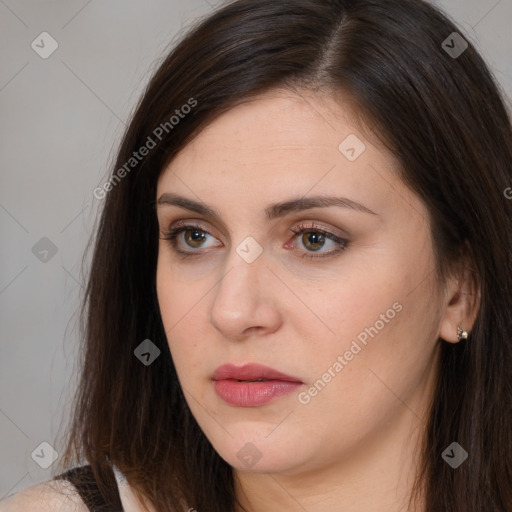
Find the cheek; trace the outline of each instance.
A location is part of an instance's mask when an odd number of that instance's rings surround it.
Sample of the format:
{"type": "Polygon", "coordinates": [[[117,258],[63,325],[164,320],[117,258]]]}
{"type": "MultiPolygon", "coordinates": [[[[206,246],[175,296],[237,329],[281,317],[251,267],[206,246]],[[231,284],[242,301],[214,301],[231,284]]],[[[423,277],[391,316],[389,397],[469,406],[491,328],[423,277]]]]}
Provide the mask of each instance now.
{"type": "Polygon", "coordinates": [[[402,281],[391,286],[375,284],[373,297],[364,289],[349,295],[344,294],[337,306],[345,304],[345,310],[336,316],[336,307],[330,304],[329,309],[336,336],[330,336],[331,342],[324,344],[317,343],[314,350],[309,355],[311,368],[309,385],[319,390],[308,406],[315,410],[317,417],[331,416],[356,432],[362,423],[370,426],[401,410],[402,400],[415,411],[421,407],[415,394],[431,381],[436,347],[435,326],[437,316],[434,301],[429,299],[429,283],[423,283],[414,293],[410,293],[408,276],[402,274],[402,281]]]}
{"type": "Polygon", "coordinates": [[[350,348],[352,340],[359,338],[362,343],[371,338],[367,330],[376,331],[372,328],[376,322],[379,332],[389,331],[389,327],[400,315],[399,309],[404,300],[406,284],[391,277],[397,275],[392,256],[388,261],[381,255],[374,255],[371,262],[364,259],[356,264],[347,260],[338,277],[334,276],[327,286],[323,286],[313,290],[303,286],[300,295],[304,304],[296,303],[295,311],[290,310],[290,315],[301,323],[306,332],[317,331],[317,347],[322,351],[342,353],[350,348]],[[309,311],[305,311],[304,303],[309,311]],[[384,314],[384,321],[380,318],[384,314]]]}
{"type": "Polygon", "coordinates": [[[197,315],[201,313],[202,306],[200,296],[193,286],[180,284],[175,273],[171,271],[169,266],[158,265],[156,279],[157,297],[163,324],[169,346],[178,373],[181,361],[189,363],[204,336],[199,335],[199,323],[195,320],[197,315]]]}
{"type": "MultiPolygon", "coordinates": [[[[303,355],[304,360],[308,360],[310,385],[319,380],[330,382],[326,385],[339,396],[343,396],[355,406],[359,400],[368,400],[368,406],[372,408],[383,394],[393,400],[393,395],[383,382],[392,389],[405,390],[425,369],[432,357],[435,343],[435,301],[430,299],[431,279],[425,280],[418,286],[428,269],[426,262],[419,257],[411,261],[404,261],[405,256],[395,253],[379,259],[379,265],[364,265],[364,272],[356,271],[319,293],[310,294],[308,298],[310,307],[321,318],[322,324],[311,315],[298,321],[299,316],[295,315],[302,336],[308,333],[303,355]],[[329,372],[336,374],[330,379],[329,372]]],[[[324,406],[328,407],[327,392],[322,391],[326,399],[324,406]]]]}
{"type": "Polygon", "coordinates": [[[369,367],[381,368],[384,360],[388,361],[403,353],[402,346],[404,342],[404,318],[407,314],[407,308],[400,290],[386,286],[379,286],[375,280],[371,295],[365,287],[346,287],[332,296],[331,300],[324,302],[324,307],[320,314],[329,328],[329,332],[319,337],[317,329],[307,328],[305,321],[302,332],[310,332],[309,346],[304,347],[304,360],[308,360],[309,374],[312,384],[319,379],[333,383],[332,388],[342,387],[342,396],[351,398],[364,392],[370,381],[375,380],[369,372],[369,367]],[[329,373],[337,375],[330,380],[329,373]]]}

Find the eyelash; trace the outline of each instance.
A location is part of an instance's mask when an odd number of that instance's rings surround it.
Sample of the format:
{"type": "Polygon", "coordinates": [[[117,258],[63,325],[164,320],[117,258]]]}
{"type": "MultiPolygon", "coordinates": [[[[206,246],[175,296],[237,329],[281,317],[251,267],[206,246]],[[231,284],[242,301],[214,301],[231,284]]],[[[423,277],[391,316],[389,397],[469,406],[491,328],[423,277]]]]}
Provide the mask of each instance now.
{"type": "MultiPolygon", "coordinates": [[[[305,253],[301,258],[317,259],[329,257],[344,251],[348,245],[348,240],[340,237],[330,232],[315,226],[315,224],[308,226],[302,224],[294,228],[290,229],[295,238],[304,233],[318,233],[339,244],[338,248],[332,250],[326,253],[318,253],[321,255],[317,255],[310,251],[305,253]]],[[[161,239],[169,242],[173,250],[184,258],[189,257],[194,257],[202,255],[197,251],[188,252],[178,249],[176,239],[182,231],[197,230],[205,234],[212,236],[208,231],[204,230],[201,226],[194,224],[186,224],[177,226],[164,233],[161,239]]]]}

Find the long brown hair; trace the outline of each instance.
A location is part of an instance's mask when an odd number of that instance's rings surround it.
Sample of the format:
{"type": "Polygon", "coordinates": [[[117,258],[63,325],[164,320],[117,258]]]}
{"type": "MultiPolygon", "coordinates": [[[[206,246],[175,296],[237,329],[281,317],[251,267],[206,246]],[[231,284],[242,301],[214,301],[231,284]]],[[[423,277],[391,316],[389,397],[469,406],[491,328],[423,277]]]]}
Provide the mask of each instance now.
{"type": "Polygon", "coordinates": [[[83,304],[81,322],[83,340],[80,381],[65,451],[58,470],[83,462],[89,463],[106,496],[116,488],[109,469],[111,462],[123,472],[131,486],[161,511],[181,512],[191,506],[200,512],[234,512],[236,501],[232,469],[215,451],[192,416],[178,382],[159,311],[155,282],[159,231],[154,205],[158,175],[178,152],[213,119],[240,102],[276,87],[343,92],[403,166],[402,178],[428,207],[440,284],[461,259],[470,260],[481,294],[480,310],[467,341],[454,344],[442,342],[441,366],[422,453],[422,471],[417,480],[423,484],[428,512],[512,512],[512,204],[505,191],[512,186],[512,129],[503,94],[488,68],[464,33],[437,8],[423,0],[237,0],[222,7],[191,29],[165,59],[152,78],[136,108],[123,139],[108,185],[94,193],[102,207],[83,304]],[[456,440],[470,455],[456,471],[441,458],[442,451],[456,440]],[[153,364],[145,366],[133,352],[147,338],[162,351],[153,364]],[[452,39],[455,31],[468,43],[452,39]],[[142,146],[150,149],[142,158],[142,146]],[[451,49],[464,50],[457,56],[451,49]]]}

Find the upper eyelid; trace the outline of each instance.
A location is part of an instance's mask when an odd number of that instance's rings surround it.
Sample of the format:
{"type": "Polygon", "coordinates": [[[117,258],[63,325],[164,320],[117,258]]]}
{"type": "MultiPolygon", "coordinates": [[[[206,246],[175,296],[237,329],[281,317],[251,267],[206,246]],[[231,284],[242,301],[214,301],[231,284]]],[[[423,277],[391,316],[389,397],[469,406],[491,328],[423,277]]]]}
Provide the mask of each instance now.
{"type": "MultiPolygon", "coordinates": [[[[348,242],[349,237],[344,233],[338,233],[336,229],[330,228],[325,226],[319,225],[317,221],[302,221],[287,230],[286,233],[291,236],[293,234],[292,239],[298,238],[301,232],[323,232],[326,237],[331,241],[339,244],[344,242],[348,242]],[[311,223],[311,225],[306,225],[307,223],[311,223]]],[[[188,220],[182,219],[170,224],[168,229],[164,231],[164,236],[171,232],[174,233],[173,238],[185,231],[195,228],[218,240],[219,238],[207,228],[204,228],[201,223],[194,220],[188,220]]]]}
{"type": "MultiPolygon", "coordinates": [[[[198,228],[219,239],[219,235],[214,234],[219,231],[215,228],[205,227],[202,223],[207,222],[202,219],[186,218],[188,219],[179,219],[175,221],[171,221],[166,223],[162,222],[162,227],[160,227],[160,231],[167,231],[190,225],[197,225],[198,228]]],[[[309,223],[312,225],[310,226],[306,226],[307,229],[318,229],[330,232],[334,235],[342,238],[346,238],[350,236],[346,230],[340,228],[327,226],[320,224],[321,221],[309,219],[300,219],[293,222],[293,226],[287,229],[286,233],[290,233],[292,229],[295,229],[302,225],[309,223]]]]}
{"type": "MultiPolygon", "coordinates": [[[[287,233],[291,232],[293,236],[290,241],[300,237],[301,233],[314,232],[321,232],[330,242],[336,244],[335,248],[328,251],[321,252],[309,251],[300,251],[303,259],[318,260],[327,259],[333,257],[345,251],[350,244],[351,237],[347,236],[343,233],[339,234],[336,233],[337,229],[320,226],[317,221],[309,221],[303,220],[287,230],[287,233]],[[311,223],[311,225],[306,225],[306,223],[311,223]]],[[[206,233],[216,239],[219,239],[207,229],[201,226],[201,223],[190,219],[180,219],[174,223],[170,222],[168,230],[163,233],[164,237],[163,239],[168,240],[172,250],[182,257],[200,257],[201,255],[208,254],[211,247],[200,247],[196,250],[190,248],[185,250],[178,248],[179,244],[178,237],[185,231],[193,229],[197,229],[206,233]]],[[[295,242],[293,244],[295,248],[295,242]]]]}
{"type": "Polygon", "coordinates": [[[179,229],[184,229],[192,227],[196,227],[201,230],[216,238],[220,238],[215,234],[214,228],[213,230],[209,228],[202,225],[202,221],[195,219],[191,219],[187,220],[185,219],[181,219],[174,222],[167,223],[167,227],[161,228],[161,231],[169,231],[179,229]]]}

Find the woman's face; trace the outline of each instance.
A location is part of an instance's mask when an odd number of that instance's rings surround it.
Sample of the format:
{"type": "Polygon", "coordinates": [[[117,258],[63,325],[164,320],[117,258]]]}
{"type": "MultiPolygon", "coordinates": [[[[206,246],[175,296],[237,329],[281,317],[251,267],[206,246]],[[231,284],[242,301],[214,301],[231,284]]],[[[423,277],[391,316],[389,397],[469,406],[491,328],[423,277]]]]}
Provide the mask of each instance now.
{"type": "Polygon", "coordinates": [[[351,120],[349,111],[327,96],[273,91],[236,107],[215,120],[163,170],[157,189],[160,236],[157,273],[158,301],[172,356],[190,410],[219,455],[239,471],[296,473],[320,468],[356,456],[361,458],[384,443],[403,444],[412,431],[422,426],[437,370],[438,341],[444,302],[435,285],[433,252],[426,207],[397,177],[398,163],[387,152],[370,142],[351,120]],[[251,363],[264,365],[291,377],[279,379],[265,372],[215,374],[217,368],[228,363],[240,367],[251,363]],[[168,230],[190,224],[196,226],[180,231],[172,241],[163,239],[168,230]],[[189,207],[177,206],[170,193],[190,201],[189,207]],[[345,198],[322,207],[322,198],[345,198]],[[194,211],[191,202],[214,212],[194,211]],[[237,382],[241,381],[267,377],[267,382],[237,382]]]}

